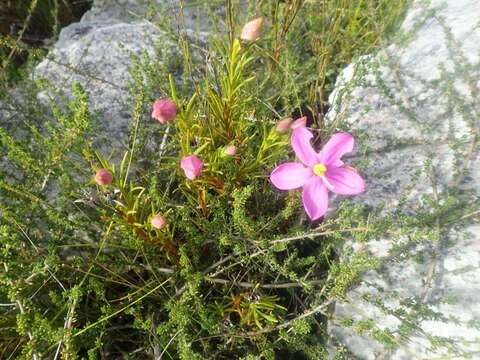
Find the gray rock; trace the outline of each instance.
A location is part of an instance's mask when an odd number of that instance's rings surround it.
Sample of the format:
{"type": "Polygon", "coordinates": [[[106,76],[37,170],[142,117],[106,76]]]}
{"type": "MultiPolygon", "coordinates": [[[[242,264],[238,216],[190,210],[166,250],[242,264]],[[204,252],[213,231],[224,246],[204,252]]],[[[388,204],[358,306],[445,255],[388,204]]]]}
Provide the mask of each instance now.
{"type": "MultiPolygon", "coordinates": [[[[131,73],[132,57],[142,58],[146,55],[153,62],[165,62],[180,57],[179,50],[168,35],[166,30],[161,29],[152,22],[145,20],[144,16],[148,9],[146,2],[137,0],[127,1],[111,1],[97,0],[90,11],[85,14],[80,22],[72,24],[62,29],[59,39],[45,60],[38,65],[31,76],[36,79],[44,79],[53,86],[51,90],[41,92],[38,96],[39,100],[46,105],[50,100],[57,101],[59,92],[70,96],[73,83],[78,83],[88,92],[90,99],[90,109],[97,114],[101,122],[102,132],[115,141],[124,142],[127,131],[132,122],[131,109],[131,96],[127,90],[132,78],[131,73]]],[[[189,24],[194,22],[188,12],[183,16],[189,24]]],[[[158,9],[166,1],[157,1],[158,9]]]]}
{"type": "Polygon", "coordinates": [[[363,274],[357,287],[349,291],[345,300],[336,304],[329,328],[334,343],[345,347],[354,355],[362,359],[397,359],[480,358],[480,226],[478,221],[480,213],[480,165],[478,139],[480,127],[480,103],[478,99],[480,84],[480,24],[478,18],[480,3],[475,0],[435,0],[430,2],[418,1],[411,8],[403,25],[401,40],[372,57],[365,57],[346,69],[330,99],[333,106],[328,116],[329,121],[343,121],[365,139],[363,149],[369,161],[364,171],[368,186],[367,192],[355,200],[375,207],[384,202],[383,216],[396,220],[393,230],[384,236],[363,244],[348,239],[343,252],[363,248],[383,261],[381,269],[363,274]],[[358,331],[362,323],[364,331],[358,331]]]}
{"type": "MultiPolygon", "coordinates": [[[[208,19],[205,15],[205,7],[201,2],[192,4],[185,4],[182,9],[180,1],[170,0],[95,0],[91,9],[83,16],[82,21],[87,22],[99,22],[103,23],[120,22],[129,22],[142,20],[148,18],[154,21],[164,18],[166,16],[175,24],[179,24],[188,29],[194,29],[198,31],[208,31],[210,26],[208,19]]],[[[219,12],[222,8],[217,7],[219,12]]]]}
{"type": "MultiPolygon", "coordinates": [[[[156,55],[153,44],[165,36],[151,25],[142,23],[132,23],[94,24],[82,22],[68,26],[62,30],[59,40],[47,59],[41,62],[36,68],[33,74],[35,78],[41,77],[59,89],[69,94],[74,83],[79,83],[88,92],[91,102],[91,110],[100,114],[106,133],[124,134],[131,122],[128,85],[131,80],[130,71],[132,54],[141,57],[144,52],[154,59],[156,55]]],[[[162,40],[168,45],[165,49],[174,55],[172,46],[166,38],[162,40]]],[[[42,99],[52,94],[43,92],[39,95],[42,99]]]]}

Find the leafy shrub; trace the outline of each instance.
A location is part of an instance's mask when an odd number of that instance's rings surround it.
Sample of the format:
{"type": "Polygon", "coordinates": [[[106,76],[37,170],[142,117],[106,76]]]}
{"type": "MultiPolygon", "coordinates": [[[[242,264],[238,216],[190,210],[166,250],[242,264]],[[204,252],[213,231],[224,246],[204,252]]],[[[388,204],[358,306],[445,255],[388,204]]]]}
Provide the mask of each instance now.
{"type": "MultiPolygon", "coordinates": [[[[129,150],[122,154],[104,155],[94,146],[95,124],[88,108],[88,95],[77,85],[67,108],[52,104],[52,117],[44,115],[39,108],[24,106],[25,120],[21,127],[8,126],[0,130],[1,166],[0,170],[1,260],[4,270],[0,274],[0,357],[41,358],[136,358],[207,359],[246,358],[318,359],[326,357],[326,320],[329,306],[355,282],[360,272],[378,265],[361,250],[339,260],[334,252],[347,233],[361,233],[362,242],[380,231],[388,231],[386,224],[365,226],[362,207],[343,201],[331,218],[312,224],[307,221],[297,192],[279,193],[266,178],[275,165],[289,157],[289,135],[276,131],[277,114],[289,115],[307,104],[306,88],[313,85],[312,79],[302,79],[299,88],[287,94],[288,80],[300,67],[301,56],[292,67],[286,63],[293,50],[282,50],[281,37],[295,36],[278,26],[296,20],[294,14],[273,2],[264,6],[278,16],[261,44],[238,41],[234,36],[213,40],[209,65],[200,69],[193,82],[178,84],[171,78],[159,87],[177,104],[177,117],[166,124],[145,124],[144,116],[153,101],[143,81],[150,68],[134,62],[132,92],[132,128],[129,150]],[[202,173],[192,181],[186,178],[180,166],[181,158],[194,154],[204,162],[202,173]],[[112,184],[98,185],[92,179],[98,169],[106,169],[113,174],[112,184]],[[167,222],[154,228],[151,219],[159,213],[167,222]],[[228,146],[236,146],[235,154],[225,153],[228,146]]],[[[329,131],[316,124],[320,142],[329,131]]],[[[35,93],[43,84],[29,84],[28,92],[35,93]]],[[[290,5],[304,11],[310,7],[294,1],[290,5]]],[[[297,35],[306,30],[299,27],[292,29],[297,35]]],[[[5,91],[1,100],[12,100],[5,91]]],[[[313,64],[311,56],[303,64],[313,64]]]]}

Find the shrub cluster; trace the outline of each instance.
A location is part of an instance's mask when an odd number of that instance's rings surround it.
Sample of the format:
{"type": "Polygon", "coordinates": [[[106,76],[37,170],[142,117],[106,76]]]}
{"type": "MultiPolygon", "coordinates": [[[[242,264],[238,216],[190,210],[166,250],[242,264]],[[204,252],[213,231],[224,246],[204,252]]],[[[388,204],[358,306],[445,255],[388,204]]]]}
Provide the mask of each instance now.
{"type": "MultiPolygon", "coordinates": [[[[373,225],[372,216],[365,220],[361,206],[341,202],[332,217],[311,223],[303,211],[300,192],[281,193],[267,179],[276,164],[293,156],[289,147],[291,119],[278,121],[306,103],[298,98],[308,82],[304,77],[298,87],[290,80],[278,91],[273,87],[292,77],[288,54],[281,58],[282,47],[289,42],[289,27],[303,6],[299,3],[271,28],[276,37],[263,48],[256,43],[262,21],[252,22],[239,39],[232,36],[215,43],[207,65],[188,86],[179,86],[170,75],[167,91],[156,104],[148,93],[143,77],[133,70],[132,95],[132,128],[129,149],[120,155],[115,148],[108,155],[95,147],[96,123],[88,108],[88,94],[77,84],[67,107],[51,103],[51,117],[38,107],[16,107],[24,120],[21,127],[7,123],[0,131],[0,265],[0,358],[120,358],[219,359],[230,358],[259,359],[320,359],[326,357],[326,322],[331,304],[355,282],[360,272],[378,265],[361,250],[339,260],[334,252],[347,233],[363,241],[386,228],[386,224],[373,225]],[[151,117],[145,122],[146,107],[153,106],[151,117]]],[[[315,129],[316,145],[324,142],[329,129],[322,128],[318,118],[308,124],[315,129]]],[[[27,82],[25,94],[35,94],[44,84],[27,82]]],[[[15,103],[9,92],[2,89],[1,100],[8,104],[15,103]]],[[[145,75],[154,68],[144,67],[145,75]]]]}

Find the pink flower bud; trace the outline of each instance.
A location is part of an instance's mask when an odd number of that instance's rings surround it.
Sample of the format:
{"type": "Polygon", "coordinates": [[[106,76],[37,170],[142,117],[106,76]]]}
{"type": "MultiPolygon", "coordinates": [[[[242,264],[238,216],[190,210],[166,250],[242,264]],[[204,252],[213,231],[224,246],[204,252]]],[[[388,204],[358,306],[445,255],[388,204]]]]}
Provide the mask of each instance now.
{"type": "Polygon", "coordinates": [[[165,226],[167,222],[165,218],[161,214],[157,214],[152,217],[151,222],[152,227],[156,228],[157,229],[161,229],[165,226]]]}
{"type": "Polygon", "coordinates": [[[292,122],[292,119],[290,118],[286,118],[282,120],[280,120],[277,124],[276,129],[279,133],[283,134],[287,132],[288,132],[289,129],[292,122]]]}
{"type": "Polygon", "coordinates": [[[182,159],[180,163],[181,167],[184,171],[186,177],[191,180],[195,179],[198,176],[202,173],[203,165],[203,163],[201,159],[200,159],[195,155],[189,155],[191,156],[186,156],[182,159]]]}
{"type": "Polygon", "coordinates": [[[105,169],[101,169],[97,171],[94,178],[95,182],[99,185],[108,185],[112,183],[113,177],[112,173],[109,171],[105,169]]]}
{"type": "Polygon", "coordinates": [[[225,154],[229,156],[234,156],[236,154],[237,148],[235,145],[232,145],[228,146],[225,150],[225,154]]]}
{"type": "Polygon", "coordinates": [[[263,25],[264,20],[263,17],[260,17],[253,20],[252,20],[245,24],[242,30],[240,38],[243,40],[250,41],[254,41],[258,39],[261,33],[263,25]]]}
{"type": "Polygon", "coordinates": [[[153,110],[151,116],[155,119],[159,121],[160,123],[164,124],[174,119],[176,115],[177,111],[176,104],[172,100],[168,99],[159,99],[154,102],[153,106],[153,110]]]}
{"type": "Polygon", "coordinates": [[[305,116],[294,121],[291,125],[291,129],[295,129],[299,127],[306,127],[307,121],[307,117],[305,116]]]}

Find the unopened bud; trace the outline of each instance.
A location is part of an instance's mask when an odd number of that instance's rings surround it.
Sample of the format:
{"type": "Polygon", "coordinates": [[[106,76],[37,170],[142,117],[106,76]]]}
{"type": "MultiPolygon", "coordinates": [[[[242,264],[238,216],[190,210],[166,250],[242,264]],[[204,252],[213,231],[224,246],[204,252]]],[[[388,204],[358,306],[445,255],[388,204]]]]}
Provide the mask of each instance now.
{"type": "Polygon", "coordinates": [[[191,156],[186,156],[181,159],[180,165],[184,172],[186,177],[190,180],[194,180],[197,177],[201,175],[204,164],[202,160],[198,157],[195,155],[189,155],[191,156]]]}
{"type": "Polygon", "coordinates": [[[225,150],[225,154],[229,156],[234,156],[236,154],[237,148],[235,145],[232,145],[228,146],[225,150]]]}
{"type": "Polygon", "coordinates": [[[280,120],[277,124],[276,129],[279,133],[283,134],[287,132],[288,132],[289,129],[292,122],[292,118],[286,118],[282,120],[280,120]]]}
{"type": "Polygon", "coordinates": [[[99,185],[108,185],[112,183],[113,177],[112,173],[106,169],[101,169],[97,171],[94,178],[95,182],[99,185]]]}
{"type": "Polygon", "coordinates": [[[305,127],[307,123],[307,117],[305,116],[294,121],[291,125],[291,129],[294,129],[300,127],[305,127]]]}
{"type": "Polygon", "coordinates": [[[243,40],[250,41],[254,41],[258,39],[261,33],[263,27],[263,23],[264,21],[263,17],[259,17],[246,23],[243,28],[241,34],[241,39],[243,40]]]}
{"type": "Polygon", "coordinates": [[[165,226],[167,222],[165,218],[161,214],[157,214],[152,217],[151,222],[152,227],[156,228],[157,229],[161,229],[165,226]]]}
{"type": "Polygon", "coordinates": [[[172,100],[168,99],[159,99],[154,102],[151,116],[158,121],[163,124],[167,123],[175,118],[177,111],[176,104],[172,100]]]}

